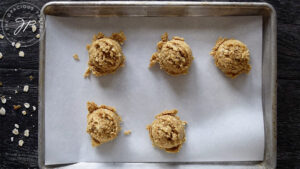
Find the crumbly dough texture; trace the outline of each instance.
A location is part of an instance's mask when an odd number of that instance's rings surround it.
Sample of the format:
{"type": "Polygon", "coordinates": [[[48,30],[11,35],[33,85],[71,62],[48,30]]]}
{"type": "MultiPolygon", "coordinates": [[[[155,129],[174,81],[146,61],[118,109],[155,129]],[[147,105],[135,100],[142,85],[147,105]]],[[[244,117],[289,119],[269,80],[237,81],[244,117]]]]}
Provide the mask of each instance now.
{"type": "Polygon", "coordinates": [[[152,67],[154,64],[159,63],[160,67],[160,69],[162,69],[171,75],[177,75],[184,74],[188,73],[188,70],[191,65],[193,59],[192,52],[189,46],[184,40],[185,39],[177,36],[174,36],[172,40],[168,41],[168,34],[166,33],[161,36],[161,40],[157,44],[157,52],[154,53],[151,58],[149,67],[152,67]]]}
{"type": "Polygon", "coordinates": [[[215,47],[211,51],[210,55],[212,55],[215,61],[215,65],[222,71],[226,74],[225,75],[231,78],[235,78],[236,77],[242,73],[248,73],[251,69],[251,65],[249,64],[250,60],[250,56],[249,51],[246,45],[240,41],[238,40],[233,39],[219,38],[216,43],[215,47]]]}
{"type": "Polygon", "coordinates": [[[120,121],[121,123],[121,117],[116,113],[116,109],[112,107],[104,105],[98,106],[93,102],[88,102],[87,104],[88,112],[89,112],[87,116],[87,127],[86,131],[90,134],[92,141],[92,146],[97,146],[115,139],[118,135],[121,130],[120,121]]]}
{"type": "Polygon", "coordinates": [[[125,136],[126,135],[130,135],[131,134],[131,130],[126,130],[128,131],[124,131],[125,136]]]}
{"type": "Polygon", "coordinates": [[[147,126],[147,128],[149,132],[150,137],[154,146],[156,146],[170,153],[175,153],[179,152],[179,151],[186,139],[185,136],[185,125],[188,124],[184,121],[181,121],[179,117],[175,115],[179,112],[175,109],[173,110],[167,110],[155,116],[155,120],[151,123],[153,124],[147,126]]]}
{"type": "Polygon", "coordinates": [[[78,60],[80,60],[78,54],[74,54],[73,56],[74,60],[80,61],[78,60]]]}
{"type": "Polygon", "coordinates": [[[126,38],[123,32],[117,33],[113,33],[110,37],[106,37],[103,33],[99,32],[98,34],[93,37],[92,43],[87,45],[88,54],[89,54],[88,68],[84,76],[86,77],[90,75],[90,73],[91,73],[97,77],[100,76],[106,75],[114,72],[118,69],[123,66],[125,61],[125,57],[122,51],[122,49],[120,45],[122,45],[126,39],[126,38]]]}

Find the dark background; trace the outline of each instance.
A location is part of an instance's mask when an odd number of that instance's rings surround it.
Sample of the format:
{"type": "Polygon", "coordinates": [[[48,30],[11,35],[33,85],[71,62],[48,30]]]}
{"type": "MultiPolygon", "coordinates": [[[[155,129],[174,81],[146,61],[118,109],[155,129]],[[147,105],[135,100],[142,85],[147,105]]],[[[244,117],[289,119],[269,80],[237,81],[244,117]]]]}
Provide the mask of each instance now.
{"type": "MultiPolygon", "coordinates": [[[[38,65],[39,48],[38,44],[29,47],[18,49],[14,48],[5,38],[0,40],[0,51],[4,55],[0,62],[0,81],[4,84],[0,89],[0,96],[5,95],[7,99],[7,103],[3,105],[0,101],[0,107],[6,108],[6,116],[0,116],[0,169],[13,168],[38,168],[38,112],[31,109],[27,109],[27,116],[22,115],[21,111],[25,109],[23,105],[26,102],[37,107],[38,103],[38,65]],[[19,130],[20,134],[16,137],[11,133],[14,128],[14,124],[19,124],[19,130]],[[13,110],[12,105],[22,104],[22,108],[17,111],[13,110]],[[28,138],[23,136],[23,132],[26,128],[30,130],[30,135],[28,138]],[[23,92],[23,86],[26,84],[30,86],[28,94],[23,92]],[[23,50],[25,54],[24,59],[18,56],[18,50],[23,50]],[[24,144],[22,147],[18,146],[18,139],[24,139],[24,144]],[[28,79],[31,74],[35,78],[32,80],[28,79]],[[9,140],[14,136],[14,141],[9,140]],[[15,95],[15,90],[19,91],[15,95]]],[[[273,5],[277,13],[277,27],[278,61],[277,90],[278,94],[277,99],[278,105],[277,109],[278,113],[278,117],[277,164],[277,168],[296,169],[300,169],[300,55],[300,1],[268,0],[267,2],[273,5]]],[[[0,17],[1,22],[6,9],[12,5],[19,2],[29,2],[41,8],[49,0],[30,0],[26,1],[6,0],[0,0],[0,17]]],[[[0,34],[3,34],[1,28],[0,29],[0,34]]]]}

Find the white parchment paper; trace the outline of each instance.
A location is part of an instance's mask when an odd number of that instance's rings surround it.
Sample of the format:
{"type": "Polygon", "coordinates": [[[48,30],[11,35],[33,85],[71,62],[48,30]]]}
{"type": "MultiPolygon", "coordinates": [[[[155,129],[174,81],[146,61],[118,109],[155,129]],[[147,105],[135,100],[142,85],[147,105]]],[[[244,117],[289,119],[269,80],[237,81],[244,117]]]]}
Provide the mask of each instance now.
{"type": "Polygon", "coordinates": [[[264,131],[262,107],[262,85],[262,20],[261,16],[221,17],[112,17],[108,18],[74,17],[62,17],[46,16],[45,97],[45,151],[46,164],[55,164],[79,162],[190,162],[213,161],[258,161],[263,160],[264,148],[264,131]],[[124,30],[127,40],[122,48],[126,58],[126,66],[114,74],[98,78],[83,79],[83,75],[87,67],[88,56],[85,45],[91,42],[92,35],[100,31],[107,35],[124,30]],[[188,75],[172,77],[160,70],[158,66],[148,69],[150,57],[156,50],[156,44],[160,39],[160,35],[167,31],[170,37],[175,36],[182,36],[190,46],[195,57],[188,75]],[[189,122],[186,131],[186,141],[178,154],[170,154],[153,147],[145,127],[154,120],[154,116],[164,110],[178,108],[181,119],[189,122]],[[116,107],[118,113],[124,121],[122,125],[123,130],[132,130],[132,135],[126,136],[122,133],[113,141],[96,148],[91,147],[90,138],[86,131],[87,100],[116,107]],[[235,79],[228,79],[214,64],[213,58],[209,54],[219,36],[235,38],[244,42],[250,50],[252,70],[248,75],[242,75],[235,79]],[[72,56],[77,53],[81,61],[75,61],[72,56]]]}

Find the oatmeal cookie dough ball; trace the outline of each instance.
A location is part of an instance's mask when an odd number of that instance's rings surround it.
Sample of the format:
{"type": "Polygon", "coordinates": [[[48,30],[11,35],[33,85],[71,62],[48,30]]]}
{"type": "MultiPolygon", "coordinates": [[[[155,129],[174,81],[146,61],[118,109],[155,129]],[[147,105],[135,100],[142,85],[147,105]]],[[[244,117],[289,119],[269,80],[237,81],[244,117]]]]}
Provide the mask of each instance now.
{"type": "Polygon", "coordinates": [[[91,73],[97,77],[112,73],[114,72],[122,66],[124,65],[125,57],[123,54],[121,46],[126,39],[126,38],[123,32],[118,33],[114,33],[109,37],[105,37],[103,33],[100,32],[96,35],[94,35],[93,39],[91,44],[87,45],[88,54],[89,54],[88,68],[85,74],[85,77],[89,76],[90,72],[91,73]]]}
{"type": "Polygon", "coordinates": [[[168,34],[166,33],[161,36],[161,41],[158,42],[157,47],[157,52],[154,53],[151,58],[150,63],[150,67],[154,65],[155,63],[159,63],[161,69],[162,69],[171,75],[177,75],[184,74],[188,73],[188,70],[191,64],[193,59],[192,52],[189,46],[184,40],[185,39],[177,36],[174,36],[172,40],[168,41],[168,34]]]}
{"type": "Polygon", "coordinates": [[[180,120],[180,118],[176,115],[178,111],[176,109],[174,110],[170,110],[164,111],[161,113],[155,116],[155,120],[151,123],[153,124],[147,126],[151,140],[152,140],[153,145],[165,150],[167,152],[171,153],[175,153],[179,152],[180,149],[185,141],[185,128],[186,122],[180,120]]]}
{"type": "Polygon", "coordinates": [[[92,141],[92,146],[97,146],[115,139],[118,135],[121,129],[120,125],[121,119],[121,117],[116,113],[116,109],[112,107],[104,105],[98,106],[93,102],[87,102],[88,113],[87,118],[87,127],[86,131],[90,134],[92,141]]]}
{"type": "Polygon", "coordinates": [[[225,73],[225,75],[231,78],[235,78],[236,77],[242,73],[248,73],[251,69],[251,65],[249,64],[250,60],[250,56],[249,51],[246,45],[240,41],[238,40],[233,39],[219,38],[216,43],[215,47],[212,50],[210,54],[214,57],[215,63],[215,64],[219,69],[225,73]]]}

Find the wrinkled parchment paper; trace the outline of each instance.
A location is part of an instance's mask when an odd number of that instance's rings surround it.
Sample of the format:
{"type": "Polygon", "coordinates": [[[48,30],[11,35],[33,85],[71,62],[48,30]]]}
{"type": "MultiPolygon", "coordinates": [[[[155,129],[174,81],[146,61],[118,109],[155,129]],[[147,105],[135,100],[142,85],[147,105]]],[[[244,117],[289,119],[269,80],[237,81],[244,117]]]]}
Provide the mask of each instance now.
{"type": "Polygon", "coordinates": [[[264,148],[264,131],[262,107],[262,20],[261,16],[221,17],[110,17],[103,18],[81,17],[62,17],[46,16],[45,97],[45,152],[46,164],[55,164],[79,162],[190,162],[213,161],[258,161],[263,160],[264,148]],[[126,66],[113,74],[98,78],[83,79],[83,75],[87,67],[88,55],[86,48],[86,44],[90,43],[93,35],[100,31],[109,36],[113,32],[118,32],[123,30],[128,39],[122,49],[126,57],[126,66]],[[175,36],[183,37],[190,46],[195,57],[188,75],[172,77],[160,70],[158,66],[148,69],[150,57],[156,50],[156,44],[164,32],[168,32],[170,37],[175,36]],[[164,110],[178,108],[180,118],[188,122],[186,129],[186,141],[178,154],[170,154],[153,147],[145,127],[154,120],[154,116],[164,110]],[[213,59],[209,54],[219,36],[239,39],[250,48],[252,71],[247,75],[242,75],[235,79],[226,78],[221,71],[215,67],[213,59]],[[116,107],[117,111],[123,120],[122,131],[117,139],[96,148],[91,147],[90,138],[86,131],[87,100],[116,107]],[[123,135],[123,130],[131,130],[132,134],[128,136],[123,135]],[[72,57],[75,53],[79,55],[80,61],[75,61],[72,57]]]}

